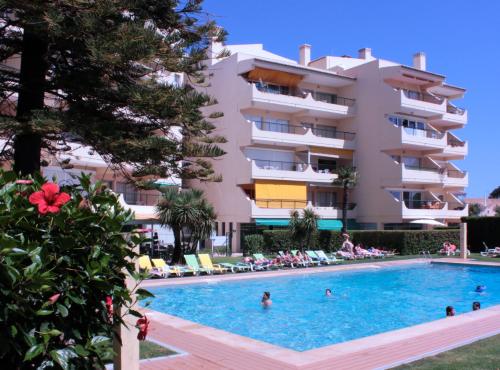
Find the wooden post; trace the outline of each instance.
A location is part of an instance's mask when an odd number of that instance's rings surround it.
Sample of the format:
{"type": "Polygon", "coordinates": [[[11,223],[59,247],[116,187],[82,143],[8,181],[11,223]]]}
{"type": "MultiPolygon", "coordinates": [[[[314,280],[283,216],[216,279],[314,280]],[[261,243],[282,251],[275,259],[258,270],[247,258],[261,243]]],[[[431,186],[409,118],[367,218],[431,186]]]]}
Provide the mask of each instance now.
{"type": "Polygon", "coordinates": [[[460,255],[462,259],[466,259],[468,258],[467,239],[467,224],[462,222],[461,224],[460,222],[460,255]]]}
{"type": "MultiPolygon", "coordinates": [[[[116,370],[139,370],[139,341],[137,338],[138,330],[135,326],[137,319],[137,317],[130,315],[123,316],[127,326],[121,325],[114,330],[121,339],[121,344],[118,339],[114,338],[113,341],[113,348],[115,353],[113,369],[116,370]]],[[[133,289],[135,285],[135,281],[131,276],[127,276],[126,281],[126,285],[129,289],[133,289]]],[[[121,317],[126,313],[127,309],[126,307],[119,307],[121,317]]],[[[138,269],[137,262],[136,260],[136,269],[138,269]]],[[[135,299],[134,295],[131,299],[135,299]]]]}

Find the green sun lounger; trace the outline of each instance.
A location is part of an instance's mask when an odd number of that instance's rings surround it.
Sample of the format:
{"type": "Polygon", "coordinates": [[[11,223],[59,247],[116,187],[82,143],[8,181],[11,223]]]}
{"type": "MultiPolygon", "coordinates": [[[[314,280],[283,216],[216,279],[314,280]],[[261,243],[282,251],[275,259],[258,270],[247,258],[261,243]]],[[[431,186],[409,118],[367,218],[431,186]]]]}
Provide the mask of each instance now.
{"type": "Polygon", "coordinates": [[[320,266],[322,261],[321,260],[316,254],[315,252],[311,250],[304,251],[310,259],[310,263],[314,264],[318,266],[320,266]]]}
{"type": "Polygon", "coordinates": [[[212,274],[213,273],[213,269],[206,268],[200,267],[200,266],[195,255],[184,255],[184,258],[187,264],[188,268],[199,274],[200,273],[204,272],[208,274],[212,274]]]}
{"type": "Polygon", "coordinates": [[[338,259],[334,256],[330,257],[329,258],[323,250],[316,250],[315,252],[322,262],[328,264],[328,265],[333,264],[337,264],[341,262],[342,261],[338,259]]]}

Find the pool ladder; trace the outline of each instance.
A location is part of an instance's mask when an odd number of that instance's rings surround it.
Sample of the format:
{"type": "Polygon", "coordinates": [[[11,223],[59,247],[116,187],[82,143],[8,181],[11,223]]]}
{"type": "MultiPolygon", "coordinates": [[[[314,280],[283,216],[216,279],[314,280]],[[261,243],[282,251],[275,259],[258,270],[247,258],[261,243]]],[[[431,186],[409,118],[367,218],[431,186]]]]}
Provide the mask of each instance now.
{"type": "Polygon", "coordinates": [[[423,258],[427,259],[428,257],[428,259],[432,259],[432,256],[429,250],[425,251],[426,250],[423,250],[419,253],[423,256],[423,258]]]}

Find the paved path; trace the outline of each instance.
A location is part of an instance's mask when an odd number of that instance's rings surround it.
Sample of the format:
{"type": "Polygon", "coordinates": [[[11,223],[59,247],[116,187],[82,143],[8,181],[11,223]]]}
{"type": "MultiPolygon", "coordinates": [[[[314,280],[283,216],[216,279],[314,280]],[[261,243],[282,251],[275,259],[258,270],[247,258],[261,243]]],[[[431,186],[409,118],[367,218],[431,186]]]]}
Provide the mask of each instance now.
{"type": "MultiPolygon", "coordinates": [[[[153,311],[147,312],[152,322],[150,337],[157,341],[179,348],[188,354],[170,358],[141,362],[141,370],[161,370],[166,369],[185,370],[196,369],[267,370],[282,369],[319,370],[384,369],[451,349],[479,339],[500,333],[500,305],[486,309],[390,332],[303,352],[297,352],[212,328],[153,311]]],[[[255,274],[259,277],[283,275],[280,271],[266,273],[230,275],[222,279],[246,279],[255,274]]],[[[399,265],[420,261],[404,261],[380,262],[378,266],[399,265]]],[[[338,266],[334,269],[359,268],[367,264],[338,266]]],[[[207,280],[206,277],[189,279],[190,283],[207,280]]],[[[441,259],[442,262],[459,262],[455,259],[441,259]]],[[[331,270],[329,267],[315,269],[310,271],[331,270]]],[[[174,279],[178,285],[185,279],[174,279]]],[[[291,269],[286,275],[297,272],[291,269]]]]}

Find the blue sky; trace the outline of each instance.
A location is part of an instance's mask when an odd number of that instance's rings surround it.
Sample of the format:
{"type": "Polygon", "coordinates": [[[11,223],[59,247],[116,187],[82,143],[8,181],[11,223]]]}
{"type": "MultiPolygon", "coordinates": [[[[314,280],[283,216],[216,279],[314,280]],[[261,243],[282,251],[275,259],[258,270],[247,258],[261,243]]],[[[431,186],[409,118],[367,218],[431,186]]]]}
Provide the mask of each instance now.
{"type": "Polygon", "coordinates": [[[371,47],[374,56],[410,65],[414,52],[423,51],[427,54],[427,70],[446,75],[448,83],[464,87],[468,90],[464,99],[455,102],[468,109],[469,122],[464,129],[455,131],[458,137],[469,141],[469,155],[465,160],[454,162],[461,168],[469,171],[469,186],[466,190],[468,197],[482,197],[500,184],[500,20],[500,1],[476,0],[443,0],[439,1],[423,0],[416,3],[398,0],[368,1],[308,0],[205,0],[204,9],[229,32],[228,43],[263,43],[265,49],[295,60],[298,58],[298,45],[305,43],[312,44],[312,59],[325,55],[357,55],[357,50],[363,47],[371,47]]]}

